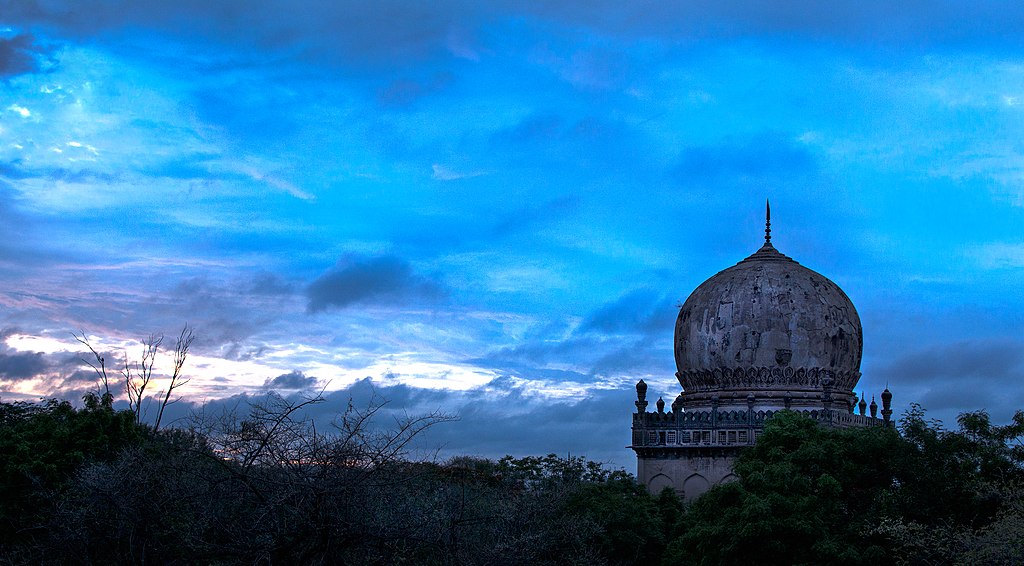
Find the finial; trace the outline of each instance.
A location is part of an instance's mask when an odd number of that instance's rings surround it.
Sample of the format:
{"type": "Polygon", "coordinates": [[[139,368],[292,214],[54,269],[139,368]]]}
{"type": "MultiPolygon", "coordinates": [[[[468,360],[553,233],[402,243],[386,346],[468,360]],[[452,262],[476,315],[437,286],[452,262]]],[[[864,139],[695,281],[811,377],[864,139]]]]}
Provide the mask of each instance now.
{"type": "Polygon", "coordinates": [[[766,218],[765,239],[765,243],[770,244],[771,239],[770,216],[770,203],[768,199],[766,199],[766,218]]]}

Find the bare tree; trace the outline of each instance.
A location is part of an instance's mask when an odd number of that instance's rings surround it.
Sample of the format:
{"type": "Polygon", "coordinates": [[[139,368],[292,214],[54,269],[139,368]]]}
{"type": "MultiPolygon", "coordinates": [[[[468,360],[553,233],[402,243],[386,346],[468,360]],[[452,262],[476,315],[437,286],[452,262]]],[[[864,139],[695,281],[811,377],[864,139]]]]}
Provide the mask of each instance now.
{"type": "Polygon", "coordinates": [[[106,407],[112,407],[113,395],[110,390],[110,385],[105,364],[105,357],[100,354],[90,343],[84,330],[82,330],[80,336],[72,332],[72,336],[89,350],[93,356],[95,362],[83,357],[82,361],[91,367],[97,375],[103,388],[102,401],[102,405],[106,407]]]}
{"type": "Polygon", "coordinates": [[[131,362],[127,351],[124,352],[123,363],[121,374],[124,381],[130,409],[135,414],[137,422],[142,422],[142,404],[146,389],[151,381],[156,355],[163,340],[163,334],[159,335],[151,335],[142,341],[142,352],[138,361],[131,362]]]}
{"type": "Polygon", "coordinates": [[[178,401],[180,398],[171,400],[171,396],[174,390],[188,383],[191,380],[182,376],[182,370],[191,346],[195,337],[191,328],[186,324],[181,331],[174,347],[173,360],[173,371],[163,400],[160,406],[156,421],[154,425],[154,430],[159,429],[165,410],[168,405],[178,401]]]}
{"type": "MultiPolygon", "coordinates": [[[[145,415],[143,409],[147,391],[154,376],[154,368],[157,356],[165,338],[162,334],[153,334],[141,341],[142,349],[139,358],[133,360],[125,350],[121,362],[120,375],[131,412],[135,415],[136,422],[143,422],[145,415]]],[[[173,350],[173,366],[168,386],[159,402],[154,429],[158,429],[161,425],[166,408],[181,398],[172,398],[175,391],[191,381],[183,375],[184,365],[195,337],[192,328],[186,324],[179,334],[173,350]]],[[[107,360],[91,343],[83,330],[80,335],[73,333],[74,338],[88,349],[93,359],[83,358],[83,362],[90,366],[98,376],[103,390],[102,402],[104,406],[111,407],[114,397],[111,391],[111,380],[107,370],[107,360]]]]}

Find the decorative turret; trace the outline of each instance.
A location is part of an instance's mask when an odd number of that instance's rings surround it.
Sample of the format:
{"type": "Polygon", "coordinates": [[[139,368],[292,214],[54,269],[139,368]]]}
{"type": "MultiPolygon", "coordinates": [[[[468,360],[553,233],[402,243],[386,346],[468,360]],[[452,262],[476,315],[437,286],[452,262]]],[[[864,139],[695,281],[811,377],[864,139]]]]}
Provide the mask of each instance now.
{"type": "Polygon", "coordinates": [[[882,415],[887,427],[891,421],[892,412],[891,407],[892,393],[887,388],[881,393],[882,405],[882,415]]]}
{"type": "Polygon", "coordinates": [[[659,398],[656,403],[656,405],[658,413],[664,413],[665,403],[665,402],[662,397],[659,397],[659,398]]]}
{"type": "Polygon", "coordinates": [[[682,407],[683,403],[683,398],[681,394],[676,397],[671,406],[671,410],[675,413],[679,411],[682,407]]]}
{"type": "Polygon", "coordinates": [[[859,415],[864,416],[866,412],[867,404],[864,398],[863,392],[862,392],[858,407],[859,407],[859,415]]]}
{"type": "Polygon", "coordinates": [[[870,404],[870,414],[872,418],[877,418],[877,412],[878,406],[875,400],[874,395],[870,404]]]}
{"type": "Polygon", "coordinates": [[[635,403],[638,413],[645,413],[648,403],[646,400],[646,395],[648,387],[646,383],[642,379],[636,384],[637,400],[635,403]]]}

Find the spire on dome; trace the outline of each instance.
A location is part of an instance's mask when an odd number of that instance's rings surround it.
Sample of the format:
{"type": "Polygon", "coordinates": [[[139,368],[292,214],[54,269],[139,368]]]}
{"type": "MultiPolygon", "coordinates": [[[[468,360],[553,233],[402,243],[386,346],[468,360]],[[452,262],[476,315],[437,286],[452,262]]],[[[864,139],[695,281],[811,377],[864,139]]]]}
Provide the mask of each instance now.
{"type": "Polygon", "coordinates": [[[770,202],[766,198],[766,216],[765,239],[763,245],[755,253],[738,263],[742,263],[756,260],[773,261],[786,261],[794,263],[798,263],[776,250],[771,242],[770,202]]]}

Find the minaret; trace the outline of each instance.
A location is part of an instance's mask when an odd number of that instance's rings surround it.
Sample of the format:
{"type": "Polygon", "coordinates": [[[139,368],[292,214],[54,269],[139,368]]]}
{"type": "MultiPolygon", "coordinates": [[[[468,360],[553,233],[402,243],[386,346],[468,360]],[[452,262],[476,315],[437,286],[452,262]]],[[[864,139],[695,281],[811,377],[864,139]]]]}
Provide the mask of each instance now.
{"type": "Polygon", "coordinates": [[[881,413],[885,422],[886,426],[890,426],[892,411],[891,407],[892,393],[887,388],[881,393],[882,405],[882,409],[881,413]]]}
{"type": "Polygon", "coordinates": [[[637,399],[635,403],[638,413],[645,413],[648,403],[646,400],[646,395],[648,386],[641,378],[636,385],[637,399]]]}

